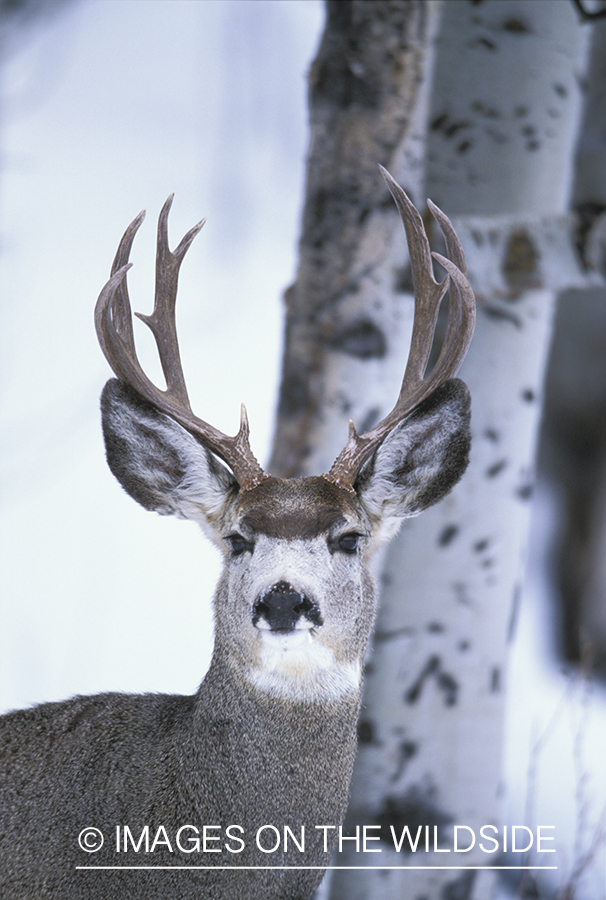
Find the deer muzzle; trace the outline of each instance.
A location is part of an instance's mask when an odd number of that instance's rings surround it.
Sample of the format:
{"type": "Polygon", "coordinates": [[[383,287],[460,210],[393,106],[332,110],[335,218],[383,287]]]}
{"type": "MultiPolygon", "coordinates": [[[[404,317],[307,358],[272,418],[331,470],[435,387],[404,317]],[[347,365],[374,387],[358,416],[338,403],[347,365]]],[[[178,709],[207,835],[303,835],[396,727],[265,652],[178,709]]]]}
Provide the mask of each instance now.
{"type": "Polygon", "coordinates": [[[267,629],[279,633],[288,633],[301,628],[309,628],[322,625],[323,620],[316,604],[302,592],[297,591],[291,584],[281,581],[274,585],[267,591],[260,595],[255,604],[253,615],[253,625],[261,629],[267,629]]]}

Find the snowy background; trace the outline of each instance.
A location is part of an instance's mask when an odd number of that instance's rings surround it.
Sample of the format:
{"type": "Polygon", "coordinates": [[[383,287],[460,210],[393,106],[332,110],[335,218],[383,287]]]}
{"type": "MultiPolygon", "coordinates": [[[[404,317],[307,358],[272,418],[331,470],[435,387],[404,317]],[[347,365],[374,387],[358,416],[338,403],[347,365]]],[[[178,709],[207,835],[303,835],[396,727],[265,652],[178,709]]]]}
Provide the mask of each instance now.
{"type": "MultiPolygon", "coordinates": [[[[142,207],[149,215],[135,242],[129,283],[134,309],[152,311],[155,221],[167,194],[176,192],[169,228],[172,247],[204,215],[208,220],[183,264],[178,307],[180,342],[194,410],[227,433],[236,432],[241,401],[248,405],[253,450],[262,461],[268,456],[279,371],[283,290],[293,278],[307,144],[306,73],[318,42],[324,14],[319,0],[79,0],[25,33],[5,35],[1,72],[0,267],[1,465],[0,548],[0,710],[103,690],[193,692],[207,669],[212,641],[210,600],[219,570],[219,556],[193,524],[147,514],[122,492],[105,465],[97,399],[109,372],[95,338],[92,315],[121,234],[142,207]]],[[[552,657],[542,551],[538,545],[529,551],[533,563],[511,667],[507,767],[511,819],[524,820],[530,747],[550,728],[537,760],[543,773],[534,784],[531,820],[556,825],[564,846],[558,859],[563,867],[571,865],[581,779],[594,822],[606,796],[602,704],[583,702],[583,686],[569,687],[552,657]]],[[[585,895],[600,900],[606,895],[602,847],[585,895]]],[[[148,370],[159,370],[143,325],[137,339],[148,370]]],[[[557,514],[548,494],[536,506],[542,523],[557,514]]]]}
{"type": "MultiPolygon", "coordinates": [[[[164,199],[176,192],[168,229],[172,246],[204,215],[208,221],[183,264],[178,306],[180,340],[192,403],[199,414],[229,434],[238,430],[240,402],[248,406],[253,447],[260,460],[268,456],[279,368],[283,290],[293,278],[307,139],[305,75],[324,19],[321,2],[192,2],[188,0],[83,0],[10,42],[2,70],[0,277],[1,286],[1,538],[0,709],[102,690],[194,692],[207,667],[212,637],[210,602],[219,569],[219,555],[193,524],[147,514],[124,494],[105,465],[97,400],[110,371],[97,345],[93,324],[94,301],[105,281],[122,231],[143,207],[149,212],[133,249],[130,288],[134,308],[147,313],[152,309],[156,219],[164,199]]],[[[158,370],[152,343],[141,326],[141,351],[151,371],[158,370]]]]}

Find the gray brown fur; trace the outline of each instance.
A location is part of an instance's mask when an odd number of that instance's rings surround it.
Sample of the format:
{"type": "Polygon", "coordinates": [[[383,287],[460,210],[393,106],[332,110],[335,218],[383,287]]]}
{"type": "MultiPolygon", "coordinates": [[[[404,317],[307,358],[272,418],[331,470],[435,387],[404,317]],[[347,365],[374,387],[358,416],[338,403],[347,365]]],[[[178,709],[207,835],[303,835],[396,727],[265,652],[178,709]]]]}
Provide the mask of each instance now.
{"type": "Polygon", "coordinates": [[[394,533],[399,520],[440,499],[459,478],[466,465],[469,443],[469,394],[461,381],[449,381],[389,436],[360,475],[353,494],[319,477],[285,480],[269,478],[250,491],[240,492],[234,478],[193,436],[118,381],[110,381],[103,395],[104,432],[109,463],[126,490],[147,508],[196,519],[222,549],[226,563],[215,594],[216,642],[211,668],[194,696],[100,694],[41,706],[0,717],[0,896],[5,900],[125,900],[129,898],[200,898],[234,900],[309,898],[323,876],[322,870],[98,872],[76,870],[76,865],[154,864],[297,865],[326,866],[331,859],[315,826],[342,823],[354,757],[363,660],[374,619],[376,595],[370,563],[374,550],[394,533]],[[268,587],[281,578],[312,595],[324,624],[310,630],[333,660],[338,677],[308,677],[299,693],[283,675],[254,682],[250,674],[259,659],[254,643],[266,638],[251,623],[251,613],[266,566],[268,587]],[[238,854],[172,854],[159,848],[152,854],[115,854],[115,825],[129,825],[135,835],[147,824],[151,834],[162,824],[172,840],[178,827],[188,825],[241,825],[247,849],[238,854]],[[258,827],[269,824],[306,830],[306,852],[262,854],[253,841],[258,827]],[[89,855],[78,849],[77,835],[88,825],[103,830],[106,842],[101,852],[89,855]],[[359,547],[352,555],[339,549],[340,535],[359,533],[359,547]],[[255,547],[234,556],[228,539],[235,531],[255,547]]]}

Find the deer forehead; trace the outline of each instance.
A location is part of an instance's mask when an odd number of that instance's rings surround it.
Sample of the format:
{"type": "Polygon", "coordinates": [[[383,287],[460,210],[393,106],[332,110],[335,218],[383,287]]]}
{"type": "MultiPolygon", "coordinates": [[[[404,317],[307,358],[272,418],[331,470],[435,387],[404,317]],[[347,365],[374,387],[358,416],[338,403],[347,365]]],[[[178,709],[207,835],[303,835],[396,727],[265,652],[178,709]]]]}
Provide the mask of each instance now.
{"type": "Polygon", "coordinates": [[[306,539],[271,538],[264,535],[259,535],[252,555],[245,565],[237,566],[232,575],[232,585],[249,600],[254,600],[266,593],[280,582],[288,584],[298,592],[321,604],[330,596],[353,590],[353,585],[360,581],[360,557],[344,557],[344,555],[330,552],[324,535],[306,539]]]}
{"type": "Polygon", "coordinates": [[[271,538],[291,540],[309,540],[340,526],[362,525],[364,520],[362,509],[355,495],[319,476],[314,476],[291,479],[281,479],[270,476],[253,489],[243,492],[238,499],[234,525],[257,534],[261,534],[271,538]]]}

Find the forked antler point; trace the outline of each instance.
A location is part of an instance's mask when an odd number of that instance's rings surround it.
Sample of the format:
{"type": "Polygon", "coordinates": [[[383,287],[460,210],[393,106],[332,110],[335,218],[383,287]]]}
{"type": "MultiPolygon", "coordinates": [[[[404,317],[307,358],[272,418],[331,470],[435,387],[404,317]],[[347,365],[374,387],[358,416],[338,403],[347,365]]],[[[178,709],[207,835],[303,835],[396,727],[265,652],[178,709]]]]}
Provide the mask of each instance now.
{"type": "Polygon", "coordinates": [[[205,223],[204,219],[187,232],[174,251],[170,251],[168,243],[168,218],[174,195],[170,195],[162,208],[158,221],[154,309],[150,315],[136,314],[151,330],[155,338],[166,383],[166,390],[159,389],[145,374],[136,354],[126,276],[131,265],[128,260],[134,237],[145,216],[144,211],[129,225],[120,243],[112,268],[111,276],[99,295],[95,311],[95,324],[100,345],[114,373],[142,396],[185,428],[228,465],[243,490],[251,489],[267,477],[253,454],[249,444],[249,425],[243,405],[239,432],[233,437],[226,435],[195,415],[191,409],[181,363],[176,327],[175,310],[179,270],[184,257],[192,242],[205,223]]]}
{"type": "Polygon", "coordinates": [[[462,247],[450,220],[435,204],[428,200],[428,206],[443,233],[449,258],[431,252],[421,216],[403,190],[384,167],[378,165],[400,213],[406,233],[414,286],[415,308],[410,352],[399,396],[393,409],[371,430],[359,435],[350,420],[348,441],[325,478],[351,491],[362,468],[392,429],[407,416],[442,384],[455,376],[465,356],[473,334],[475,319],[475,298],[466,276],[466,266],[462,247]],[[444,342],[437,361],[428,374],[426,370],[433,343],[438,313],[442,299],[450,287],[450,296],[448,322],[444,342]],[[442,265],[447,274],[443,282],[436,282],[433,272],[432,257],[442,265]]]}

